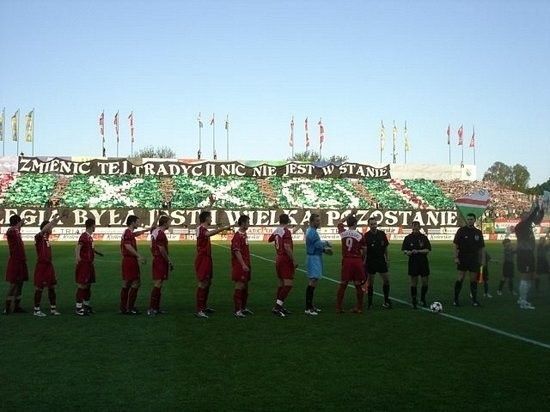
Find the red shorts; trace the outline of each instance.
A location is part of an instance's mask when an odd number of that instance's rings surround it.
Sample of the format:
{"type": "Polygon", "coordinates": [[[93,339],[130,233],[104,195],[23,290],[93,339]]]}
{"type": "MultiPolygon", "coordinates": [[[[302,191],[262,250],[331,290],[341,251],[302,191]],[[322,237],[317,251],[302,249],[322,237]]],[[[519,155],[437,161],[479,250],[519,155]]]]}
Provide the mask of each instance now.
{"type": "Polygon", "coordinates": [[[237,267],[233,267],[232,269],[232,273],[231,278],[232,276],[232,281],[239,282],[249,282],[251,278],[251,271],[245,272],[240,265],[237,269],[237,267]]]}
{"type": "Polygon", "coordinates": [[[34,272],[34,286],[42,288],[48,288],[56,285],[57,281],[54,268],[52,262],[37,262],[34,272]]]}
{"type": "Polygon", "coordinates": [[[81,284],[86,284],[95,283],[96,279],[95,278],[95,268],[93,262],[81,261],[76,265],[75,275],[76,283],[81,284]]]}
{"type": "Polygon", "coordinates": [[[341,280],[347,282],[364,282],[366,279],[366,277],[362,260],[363,259],[357,258],[355,259],[342,259],[341,280]]]}
{"type": "Polygon", "coordinates": [[[169,272],[169,265],[167,261],[163,257],[159,256],[153,258],[152,267],[152,280],[167,280],[169,272]]]}
{"type": "Polygon", "coordinates": [[[28,270],[27,266],[26,261],[16,261],[9,258],[6,271],[6,281],[12,283],[16,283],[25,281],[29,278],[28,274],[28,270]]]}
{"type": "Polygon", "coordinates": [[[283,279],[294,279],[295,269],[293,261],[286,256],[277,256],[276,263],[276,269],[278,278],[283,279]]]}
{"type": "Polygon", "coordinates": [[[211,256],[203,255],[197,255],[194,264],[196,275],[197,281],[205,281],[211,279],[213,276],[213,265],[211,256]]]}
{"type": "Polygon", "coordinates": [[[140,280],[140,267],[137,257],[123,256],[122,261],[122,279],[125,281],[133,281],[140,280]]]}

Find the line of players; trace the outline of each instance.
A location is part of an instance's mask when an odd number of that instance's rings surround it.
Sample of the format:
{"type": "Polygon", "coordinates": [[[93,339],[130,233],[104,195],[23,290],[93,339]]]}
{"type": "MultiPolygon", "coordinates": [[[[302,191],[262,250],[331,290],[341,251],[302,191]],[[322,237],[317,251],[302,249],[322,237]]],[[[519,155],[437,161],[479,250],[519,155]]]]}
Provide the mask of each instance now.
{"type": "MultiPolygon", "coordinates": [[[[338,222],[337,228],[341,238],[342,250],[341,282],[337,291],[336,312],[343,313],[344,296],[350,281],[355,287],[357,304],[349,311],[362,314],[365,290],[367,295],[367,308],[372,308],[375,276],[378,272],[382,278],[383,308],[391,309],[388,247],[389,243],[386,234],[377,228],[377,221],[373,217],[368,220],[369,229],[364,235],[357,231],[357,218],[351,214],[338,222]]],[[[161,215],[157,225],[147,229],[138,230],[139,218],[133,215],[127,218],[127,227],[121,238],[122,270],[122,286],[120,294],[120,314],[140,314],[135,305],[141,278],[140,267],[146,260],[138,251],[136,238],[147,231],[151,231],[152,274],[153,282],[147,314],[151,316],[165,313],[160,307],[162,287],[174,267],[170,256],[165,231],[170,227],[170,217],[161,215]]],[[[454,305],[459,306],[459,297],[466,272],[470,275],[470,295],[473,306],[478,306],[477,288],[480,265],[486,266],[483,235],[474,225],[476,217],[471,213],[466,219],[467,224],[458,230],[454,239],[455,261],[458,271],[454,292],[454,305]]],[[[212,219],[210,209],[201,212],[196,230],[196,256],[194,264],[197,281],[195,317],[207,319],[214,310],[208,307],[207,303],[213,275],[213,267],[210,237],[230,229],[229,225],[209,230],[212,219]]],[[[413,222],[412,231],[403,241],[401,250],[408,258],[408,269],[412,307],[416,309],[418,305],[427,307],[426,297],[430,272],[427,256],[432,248],[427,236],[420,232],[420,222],[413,222]],[[419,276],[421,280],[420,300],[416,299],[419,276]]],[[[275,265],[279,282],[273,314],[282,317],[289,315],[284,303],[293,286],[293,280],[298,263],[294,255],[289,215],[280,214],[279,224],[268,240],[274,243],[277,256],[275,265]]],[[[56,305],[56,278],[52,261],[49,237],[53,228],[63,216],[56,216],[50,221],[43,222],[35,239],[37,259],[34,275],[34,315],[40,317],[47,316],[40,308],[43,290],[47,288],[51,315],[59,315],[56,305]]],[[[238,228],[233,237],[231,244],[234,316],[240,318],[254,314],[248,307],[248,284],[251,277],[250,254],[246,232],[249,226],[249,217],[243,214],[237,221],[238,228]]],[[[88,219],[76,247],[76,294],[75,313],[81,317],[94,313],[90,303],[92,285],[95,281],[94,257],[104,255],[94,248],[93,234],[95,230],[95,220],[88,219]]],[[[22,287],[28,276],[24,247],[20,233],[23,222],[19,216],[11,215],[7,236],[10,253],[5,280],[9,281],[4,314],[25,312],[21,305],[22,287]]],[[[523,309],[535,309],[527,299],[534,273],[534,239],[532,225],[540,223],[545,212],[536,205],[529,213],[522,214],[520,223],[516,226],[518,270],[521,274],[519,306],[523,309]]],[[[332,254],[332,249],[327,241],[322,241],[317,231],[320,225],[320,215],[312,213],[306,233],[306,260],[307,278],[305,315],[316,316],[322,311],[313,304],[314,291],[323,274],[323,254],[332,254]]],[[[504,277],[509,279],[509,262],[505,262],[504,277]]]]}

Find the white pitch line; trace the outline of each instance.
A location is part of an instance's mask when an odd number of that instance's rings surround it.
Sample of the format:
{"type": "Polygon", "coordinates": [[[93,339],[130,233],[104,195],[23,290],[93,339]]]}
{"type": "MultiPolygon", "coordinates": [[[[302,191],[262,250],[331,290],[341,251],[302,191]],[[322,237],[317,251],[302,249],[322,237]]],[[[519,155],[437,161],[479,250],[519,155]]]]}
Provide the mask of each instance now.
{"type": "MultiPolygon", "coordinates": [[[[538,346],[546,349],[550,349],[550,344],[549,344],[514,334],[495,328],[476,322],[445,313],[439,313],[438,315],[460,322],[483,329],[487,330],[494,333],[538,346]]],[[[268,262],[275,263],[275,261],[256,254],[250,254],[254,257],[268,262]]],[[[405,305],[410,306],[408,302],[395,298],[391,297],[392,301],[394,301],[405,305]]],[[[340,281],[323,275],[323,279],[326,279],[331,282],[339,284],[340,281]]],[[[215,245],[225,248],[229,248],[224,245],[213,243],[215,245]]],[[[424,308],[419,308],[425,311],[431,313],[430,309],[424,308]]],[[[304,273],[308,273],[303,269],[296,269],[304,273]]],[[[375,292],[376,295],[383,296],[379,293],[375,292]]]]}

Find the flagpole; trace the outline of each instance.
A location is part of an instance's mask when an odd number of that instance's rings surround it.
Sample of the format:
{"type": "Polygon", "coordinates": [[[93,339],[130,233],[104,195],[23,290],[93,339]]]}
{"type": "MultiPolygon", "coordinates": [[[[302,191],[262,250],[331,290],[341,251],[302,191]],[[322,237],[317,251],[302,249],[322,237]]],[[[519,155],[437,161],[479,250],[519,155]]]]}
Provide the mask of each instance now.
{"type": "Polygon", "coordinates": [[[381,121],[380,142],[380,164],[382,164],[383,148],[384,150],[385,140],[385,130],[384,125],[382,119],[381,121]]]}
{"type": "Polygon", "coordinates": [[[395,121],[393,121],[393,129],[392,133],[393,141],[393,149],[392,154],[393,164],[396,164],[396,145],[397,129],[395,123],[395,121]]]}
{"type": "Polygon", "coordinates": [[[118,131],[119,125],[119,119],[120,121],[118,114],[119,116],[119,112],[117,109],[117,113],[116,120],[117,122],[116,126],[117,142],[117,147],[116,156],[118,159],[119,155],[119,129],[118,131]]]}
{"type": "Polygon", "coordinates": [[[31,137],[32,141],[32,155],[34,158],[34,146],[35,142],[34,137],[35,116],[35,109],[33,106],[32,113],[31,123],[32,131],[31,137]]]}
{"type": "Polygon", "coordinates": [[[213,128],[212,130],[213,132],[213,160],[217,160],[217,156],[215,146],[215,113],[213,113],[211,124],[213,128]]]}
{"type": "Polygon", "coordinates": [[[134,149],[133,151],[134,143],[134,125],[133,112],[132,110],[130,116],[131,122],[130,126],[131,142],[131,157],[133,157],[134,149]]]}
{"type": "Polygon", "coordinates": [[[290,134],[290,139],[291,153],[291,157],[294,158],[294,116],[292,116],[290,126],[291,131],[290,134]]]}
{"type": "Polygon", "coordinates": [[[3,154],[4,157],[5,155],[5,142],[6,138],[5,131],[5,124],[6,120],[5,113],[5,107],[3,108],[2,117],[2,131],[1,129],[2,135],[3,154]]]}
{"type": "Polygon", "coordinates": [[[105,140],[104,133],[105,135],[105,123],[104,110],[103,108],[102,113],[100,120],[101,120],[100,129],[102,140],[102,157],[106,157],[105,140]]]}
{"type": "Polygon", "coordinates": [[[322,120],[321,117],[318,124],[319,126],[319,160],[323,159],[322,158],[322,145],[324,137],[323,135],[322,124],[322,120]]]}
{"type": "Polygon", "coordinates": [[[226,157],[228,161],[229,159],[229,124],[228,115],[227,115],[225,124],[226,134],[226,157]]]}
{"type": "Polygon", "coordinates": [[[198,121],[198,144],[199,142],[198,146],[197,159],[200,160],[201,158],[201,130],[203,125],[202,123],[201,112],[199,112],[199,115],[197,119],[198,121]]]}
{"type": "Polygon", "coordinates": [[[408,135],[406,122],[405,121],[404,132],[404,161],[405,165],[407,163],[408,139],[408,135]]]}
{"type": "Polygon", "coordinates": [[[475,154],[476,150],[475,137],[475,125],[473,125],[473,132],[471,140],[471,144],[470,144],[473,148],[473,154],[474,166],[476,163],[476,158],[475,154]]]}
{"type": "Polygon", "coordinates": [[[17,139],[16,151],[16,155],[19,156],[19,142],[20,138],[19,133],[19,109],[17,112],[16,121],[17,139]]]}

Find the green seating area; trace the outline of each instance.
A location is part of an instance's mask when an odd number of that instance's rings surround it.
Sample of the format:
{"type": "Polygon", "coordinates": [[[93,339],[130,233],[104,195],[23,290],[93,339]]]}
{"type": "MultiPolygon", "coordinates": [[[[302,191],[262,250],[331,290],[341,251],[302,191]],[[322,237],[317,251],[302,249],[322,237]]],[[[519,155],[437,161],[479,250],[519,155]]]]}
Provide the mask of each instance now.
{"type": "Polygon", "coordinates": [[[256,179],[245,177],[217,177],[211,176],[197,177],[179,176],[173,176],[174,186],[174,190],[171,201],[171,208],[186,208],[205,207],[209,205],[209,196],[212,194],[216,199],[215,207],[220,208],[264,208],[268,206],[264,195],[258,186],[256,179]]]}
{"type": "Polygon", "coordinates": [[[379,203],[378,208],[389,209],[410,209],[411,207],[397,192],[390,187],[387,181],[379,179],[364,179],[360,181],[364,188],[376,198],[379,203]]]}
{"type": "MultiPolygon", "coordinates": [[[[163,207],[182,209],[192,209],[208,207],[211,193],[216,199],[215,208],[230,209],[263,209],[277,207],[285,208],[336,209],[367,209],[372,208],[402,210],[423,208],[434,209],[454,209],[454,198],[474,191],[476,187],[486,187],[488,182],[453,182],[445,181],[435,182],[425,179],[386,180],[376,179],[356,180],[327,178],[317,179],[272,177],[265,180],[250,177],[178,176],[163,178],[152,176],[135,176],[87,175],[59,176],[48,174],[29,174],[8,173],[0,175],[0,207],[33,207],[56,206],[78,208],[144,208],[155,209],[163,207]]],[[[523,208],[526,203],[526,195],[505,188],[491,187],[491,210],[495,209],[495,216],[508,216],[523,208]]]]}
{"type": "Polygon", "coordinates": [[[417,197],[421,197],[426,204],[436,209],[454,209],[454,202],[444,194],[444,193],[434,182],[424,179],[408,179],[404,181],[405,185],[414,192],[417,197]]]}
{"type": "Polygon", "coordinates": [[[3,201],[3,206],[22,207],[44,207],[49,201],[49,197],[57,182],[56,177],[49,174],[27,174],[17,177],[10,187],[6,189],[3,201]]]}
{"type": "Polygon", "coordinates": [[[152,176],[137,177],[135,176],[93,176],[75,175],[69,183],[64,194],[59,201],[60,206],[74,207],[119,208],[132,207],[157,208],[162,207],[162,194],[159,188],[159,178],[152,176]]]}
{"type": "Polygon", "coordinates": [[[370,208],[369,203],[359,195],[349,180],[328,178],[320,179],[290,178],[270,178],[269,180],[273,188],[278,195],[278,203],[280,207],[286,208],[290,207],[313,208],[370,208]]]}

